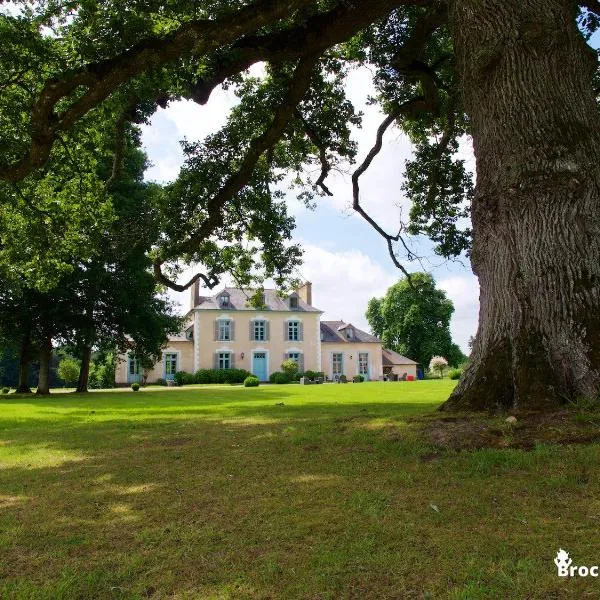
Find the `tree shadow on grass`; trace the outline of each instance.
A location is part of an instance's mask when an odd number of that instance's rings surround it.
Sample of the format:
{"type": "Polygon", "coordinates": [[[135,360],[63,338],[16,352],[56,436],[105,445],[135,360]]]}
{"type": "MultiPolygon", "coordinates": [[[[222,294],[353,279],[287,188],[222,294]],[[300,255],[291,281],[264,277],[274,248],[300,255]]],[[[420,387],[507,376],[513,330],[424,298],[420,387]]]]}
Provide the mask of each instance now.
{"type": "MultiPolygon", "coordinates": [[[[476,542],[479,554],[477,578],[493,579],[493,566],[483,557],[503,557],[507,530],[511,536],[510,553],[531,547],[529,530],[513,518],[548,498],[545,479],[514,488],[506,478],[487,478],[482,486],[467,457],[456,457],[454,465],[420,460],[422,447],[402,423],[407,417],[432,411],[438,404],[384,401],[346,404],[316,401],[293,405],[291,395],[281,387],[259,405],[223,399],[203,408],[197,399],[165,408],[160,402],[111,407],[107,403],[91,406],[86,397],[32,401],[33,408],[44,406],[46,417],[18,422],[11,416],[0,417],[0,549],[2,555],[0,597],[53,598],[112,598],[175,597],[269,598],[416,597],[427,591],[435,597],[445,597],[449,583],[469,580],[469,554],[476,542]],[[492,508],[478,520],[486,505],[492,508]]],[[[514,597],[516,577],[508,561],[501,569],[496,597],[514,597]]],[[[521,464],[520,477],[540,469],[537,459],[521,464]]],[[[576,508],[575,491],[561,490],[561,500],[576,508]]],[[[541,568],[536,571],[536,591],[553,591],[540,578],[541,568]]],[[[548,510],[539,510],[547,523],[552,517],[548,510]]],[[[554,470],[557,462],[549,455],[548,468],[554,470]]]]}
{"type": "MultiPolygon", "coordinates": [[[[310,583],[323,549],[353,544],[352,506],[346,506],[358,487],[367,493],[374,461],[391,473],[393,456],[385,450],[391,442],[377,431],[353,427],[376,418],[400,418],[408,412],[433,410],[435,404],[386,403],[338,404],[311,402],[300,405],[286,405],[289,394],[282,389],[269,395],[267,404],[256,406],[211,399],[211,408],[203,409],[192,402],[163,409],[138,404],[114,410],[90,407],[87,398],[33,399],[26,404],[45,408],[43,417],[17,422],[11,417],[0,417],[0,546],[3,556],[0,596],[111,598],[193,593],[197,596],[272,597],[287,589],[291,598],[332,585],[329,577],[310,583]]],[[[352,581],[346,572],[348,557],[344,552],[327,558],[323,573],[336,571],[334,588],[352,581]]],[[[378,525],[369,535],[380,534],[378,525]]]]}

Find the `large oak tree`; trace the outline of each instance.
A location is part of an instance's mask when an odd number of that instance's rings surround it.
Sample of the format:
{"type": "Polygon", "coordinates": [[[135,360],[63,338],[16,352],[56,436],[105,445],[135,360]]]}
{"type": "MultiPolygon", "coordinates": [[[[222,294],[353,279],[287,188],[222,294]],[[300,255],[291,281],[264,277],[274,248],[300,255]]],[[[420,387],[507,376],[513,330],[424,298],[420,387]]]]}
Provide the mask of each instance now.
{"type": "Polygon", "coordinates": [[[299,256],[284,243],[292,228],[274,188],[291,171],[303,197],[310,202],[316,193],[330,194],[325,178],[338,162],[355,158],[349,127],[359,119],[343,95],[343,78],[348,65],[367,62],[373,69],[378,99],[387,116],[374,136],[374,148],[353,175],[353,207],[383,236],[395,265],[404,269],[400,256],[407,233],[426,233],[437,243],[438,253],[448,257],[467,250],[480,283],[480,322],[469,367],[445,408],[552,407],[566,399],[600,392],[599,120],[596,93],[597,56],[585,41],[597,26],[600,4],[595,0],[297,0],[130,2],[75,2],[38,2],[21,18],[3,18],[0,97],[1,178],[7,186],[27,185],[51,160],[64,135],[86,136],[85,123],[101,110],[114,113],[116,165],[123,120],[141,107],[145,114],[182,96],[203,104],[218,84],[235,85],[242,101],[223,130],[205,141],[186,145],[186,165],[168,195],[176,213],[154,255],[154,272],[161,282],[180,290],[164,268],[181,258],[205,266],[196,276],[212,287],[227,268],[242,274],[256,266],[243,243],[257,239],[266,274],[288,278],[299,256]],[[361,204],[359,178],[377,156],[385,130],[395,122],[415,143],[415,159],[407,165],[405,192],[414,200],[410,218],[399,231],[389,231],[370,217],[361,204]],[[471,135],[477,163],[477,187],[456,154],[460,136],[471,135]],[[260,81],[241,75],[259,61],[267,63],[266,76],[260,81]],[[305,167],[315,163],[321,167],[318,179],[311,180],[305,167]],[[460,227],[469,204],[473,231],[460,227]]]}

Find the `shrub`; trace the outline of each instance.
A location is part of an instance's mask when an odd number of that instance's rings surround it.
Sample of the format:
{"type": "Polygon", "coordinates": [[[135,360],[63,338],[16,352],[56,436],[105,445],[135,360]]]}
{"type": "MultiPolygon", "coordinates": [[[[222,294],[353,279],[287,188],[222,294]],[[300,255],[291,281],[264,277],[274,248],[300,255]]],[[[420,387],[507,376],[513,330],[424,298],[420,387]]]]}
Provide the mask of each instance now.
{"type": "Polygon", "coordinates": [[[131,389],[135,392],[139,391],[140,387],[140,384],[137,382],[135,382],[131,384],[131,389]]]}
{"type": "Polygon", "coordinates": [[[294,379],[294,377],[298,374],[299,368],[298,364],[295,360],[291,359],[286,359],[281,365],[282,371],[287,374],[290,379],[294,379]]]}
{"type": "Polygon", "coordinates": [[[80,369],[79,362],[72,358],[66,357],[61,360],[58,366],[57,371],[58,376],[67,384],[73,383],[77,381],[79,377],[79,371],[80,369]]]}
{"type": "Polygon", "coordinates": [[[339,378],[340,383],[347,383],[348,381],[346,375],[342,374],[339,378]]]}
{"type": "Polygon", "coordinates": [[[156,380],[156,385],[166,386],[168,385],[166,379],[162,378],[160,378],[156,380]]]}
{"type": "Polygon", "coordinates": [[[251,373],[243,369],[199,369],[193,376],[193,381],[190,382],[201,384],[221,383],[238,384],[244,383],[245,379],[251,375],[251,373]]]}
{"type": "Polygon", "coordinates": [[[359,374],[360,375],[355,375],[353,378],[353,382],[355,383],[359,383],[364,382],[364,376],[359,374]]]}
{"type": "Polygon", "coordinates": [[[288,384],[291,380],[288,374],[284,372],[274,372],[270,375],[269,382],[276,384],[288,384]]]}
{"type": "Polygon", "coordinates": [[[189,385],[195,383],[195,378],[193,374],[188,373],[184,371],[179,371],[175,374],[174,378],[178,386],[189,385]]]}
{"type": "Polygon", "coordinates": [[[8,394],[10,392],[10,388],[8,387],[3,387],[2,389],[2,393],[4,394],[8,394]]]}
{"type": "Polygon", "coordinates": [[[462,373],[462,369],[456,368],[458,369],[450,369],[448,372],[448,377],[452,380],[457,380],[461,377],[462,373]]]}
{"type": "Polygon", "coordinates": [[[208,384],[213,383],[213,370],[209,369],[199,369],[194,375],[195,383],[202,384],[208,384]]]}
{"type": "Polygon", "coordinates": [[[227,369],[223,370],[224,374],[223,376],[226,383],[233,384],[240,384],[244,382],[246,378],[250,377],[253,374],[243,369],[227,369]]]}
{"type": "Polygon", "coordinates": [[[246,387],[258,387],[259,385],[259,379],[255,376],[250,376],[246,377],[243,383],[245,388],[246,387]]]}

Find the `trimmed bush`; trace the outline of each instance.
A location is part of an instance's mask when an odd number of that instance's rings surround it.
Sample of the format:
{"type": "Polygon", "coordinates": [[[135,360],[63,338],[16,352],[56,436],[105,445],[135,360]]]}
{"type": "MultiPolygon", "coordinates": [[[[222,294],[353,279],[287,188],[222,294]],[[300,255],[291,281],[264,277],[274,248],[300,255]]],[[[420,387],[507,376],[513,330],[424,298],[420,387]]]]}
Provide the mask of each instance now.
{"type": "Polygon", "coordinates": [[[208,384],[213,383],[213,370],[209,369],[199,369],[194,375],[195,383],[202,384],[208,384]]]}
{"type": "Polygon", "coordinates": [[[243,369],[199,369],[192,377],[193,380],[189,383],[206,384],[222,383],[237,384],[244,383],[245,379],[251,375],[251,373],[243,369]]]}
{"type": "Polygon", "coordinates": [[[163,386],[167,386],[168,385],[166,379],[162,378],[158,378],[160,379],[157,379],[156,384],[157,385],[163,386]]]}
{"type": "Polygon", "coordinates": [[[270,375],[269,380],[270,382],[276,384],[287,384],[291,382],[291,379],[287,373],[281,372],[274,372],[270,375]]]}
{"type": "Polygon", "coordinates": [[[461,377],[462,373],[462,369],[450,369],[448,372],[448,377],[452,380],[457,380],[461,377]]]}
{"type": "Polygon", "coordinates": [[[184,371],[178,371],[175,375],[174,379],[179,386],[194,384],[195,382],[195,378],[193,374],[188,373],[184,371]]]}
{"type": "Polygon", "coordinates": [[[8,394],[10,392],[10,388],[8,387],[3,387],[2,389],[2,393],[4,394],[8,394]]]}
{"type": "Polygon", "coordinates": [[[140,387],[140,384],[137,382],[135,382],[131,384],[131,389],[135,392],[139,391],[140,387]]]}
{"type": "Polygon", "coordinates": [[[259,385],[259,379],[255,376],[247,376],[243,383],[245,388],[246,387],[258,387],[259,385]]]}
{"type": "Polygon", "coordinates": [[[251,373],[243,369],[227,369],[223,370],[224,374],[224,382],[231,384],[240,384],[244,382],[246,378],[252,375],[251,373]]]}
{"type": "Polygon", "coordinates": [[[355,383],[360,383],[364,382],[364,376],[359,374],[360,375],[355,375],[352,380],[355,383]]]}
{"type": "Polygon", "coordinates": [[[339,378],[339,382],[342,383],[347,383],[348,381],[346,375],[344,375],[342,374],[339,378]]]}

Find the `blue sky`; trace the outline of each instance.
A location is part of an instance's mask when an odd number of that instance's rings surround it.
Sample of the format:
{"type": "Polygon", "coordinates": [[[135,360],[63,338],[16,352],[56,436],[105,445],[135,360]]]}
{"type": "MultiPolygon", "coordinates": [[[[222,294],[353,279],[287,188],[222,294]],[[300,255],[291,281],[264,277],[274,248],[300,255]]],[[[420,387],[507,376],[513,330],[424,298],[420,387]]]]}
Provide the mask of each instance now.
{"type": "MultiPolygon", "coordinates": [[[[325,311],[324,318],[345,320],[363,328],[368,328],[364,314],[369,298],[382,295],[401,276],[390,260],[384,240],[350,209],[352,193],[350,179],[352,167],[348,166],[348,174],[335,173],[327,180],[334,197],[320,199],[315,211],[307,210],[292,194],[288,195],[288,205],[297,222],[295,238],[304,248],[304,266],[299,270],[302,277],[313,282],[313,304],[325,311]]],[[[232,91],[216,90],[206,106],[200,106],[188,101],[176,102],[155,114],[150,125],[143,128],[143,143],[153,165],[147,174],[147,179],[164,182],[175,179],[183,159],[179,143],[182,138],[199,139],[223,125],[230,109],[236,101],[232,91]]],[[[396,230],[402,211],[406,216],[409,206],[400,189],[405,160],[411,156],[410,142],[397,130],[390,129],[386,135],[383,150],[361,180],[361,202],[385,229],[396,230]]],[[[415,252],[424,258],[421,262],[407,263],[409,270],[428,270],[456,305],[451,327],[454,339],[466,350],[468,338],[477,330],[478,287],[466,260],[462,263],[445,261],[434,255],[429,240],[419,239],[412,242],[415,252]]],[[[383,117],[376,107],[364,105],[368,94],[372,93],[371,74],[364,68],[351,73],[346,92],[357,108],[365,112],[362,128],[353,132],[359,146],[359,162],[374,143],[375,130],[383,117]]],[[[189,295],[172,293],[172,297],[180,303],[182,311],[187,310],[189,295]]],[[[472,152],[468,144],[461,150],[467,160],[472,161],[472,152]]]]}

